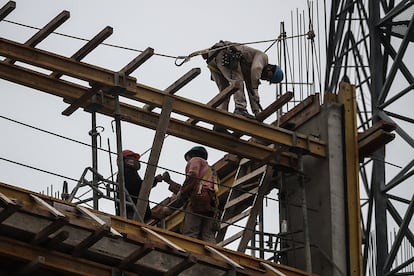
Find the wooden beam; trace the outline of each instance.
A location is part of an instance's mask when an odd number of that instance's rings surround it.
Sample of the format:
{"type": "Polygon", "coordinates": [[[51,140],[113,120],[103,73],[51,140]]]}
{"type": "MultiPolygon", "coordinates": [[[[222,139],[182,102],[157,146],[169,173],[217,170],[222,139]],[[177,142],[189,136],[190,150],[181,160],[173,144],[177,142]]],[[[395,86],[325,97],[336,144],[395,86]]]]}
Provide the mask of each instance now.
{"type": "MultiPolygon", "coordinates": [[[[2,38],[0,38],[0,48],[1,55],[18,61],[49,70],[61,73],[65,75],[85,81],[89,83],[99,83],[104,86],[113,87],[119,84],[115,81],[115,74],[116,72],[73,60],[73,59],[50,53],[46,51],[25,46],[25,45],[2,38]]],[[[131,77],[125,76],[125,79],[122,80],[125,84],[126,89],[130,89],[131,91],[135,91],[136,85],[136,79],[131,77]]]]}
{"type": "MultiPolygon", "coordinates": [[[[203,121],[213,124],[221,124],[222,126],[240,133],[263,139],[275,144],[302,149],[317,157],[325,157],[326,153],[325,143],[314,137],[292,132],[279,128],[264,124],[258,124],[257,121],[248,119],[228,112],[220,112],[204,104],[173,95],[169,95],[174,98],[173,108],[175,113],[194,118],[203,118],[203,121]]],[[[39,66],[46,69],[58,71],[70,76],[90,82],[95,82],[112,87],[118,85],[115,73],[111,71],[94,66],[79,62],[40,50],[27,47],[21,44],[0,38],[0,54],[35,66],[39,66]]],[[[136,79],[130,77],[124,76],[122,80],[124,84],[125,92],[124,96],[132,99],[159,107],[163,104],[165,92],[136,83],[136,79]]]]}
{"type": "Polygon", "coordinates": [[[142,52],[135,58],[123,68],[119,71],[126,75],[129,75],[134,71],[140,66],[154,54],[154,49],[149,47],[147,49],[142,52]]]}
{"type": "MultiPolygon", "coordinates": [[[[217,107],[229,97],[236,92],[238,88],[236,87],[232,84],[231,84],[228,86],[219,93],[211,100],[206,104],[206,105],[210,107],[215,108],[217,107]]],[[[195,118],[191,118],[187,120],[188,123],[195,124],[201,120],[193,119],[195,118]]]]}
{"type": "Polygon", "coordinates": [[[87,92],[86,92],[63,111],[62,112],[61,114],[65,116],[69,116],[75,112],[79,107],[84,106],[86,105],[89,100],[101,90],[101,86],[96,85],[96,86],[93,87],[87,90],[87,92]]]}
{"type": "Polygon", "coordinates": [[[154,250],[154,247],[151,247],[145,244],[144,245],[133,252],[122,260],[119,265],[119,268],[123,269],[127,268],[138,260],[142,258],[154,250]]]}
{"type": "Polygon", "coordinates": [[[347,257],[349,274],[351,276],[363,275],[362,254],[362,249],[360,201],[359,174],[359,160],[358,151],[357,128],[357,117],[356,119],[357,110],[355,86],[345,82],[341,82],[338,97],[339,102],[344,105],[344,141],[346,141],[344,150],[346,166],[346,201],[347,215],[346,219],[347,223],[347,247],[348,259],[347,257]]]}
{"type": "MultiPolygon", "coordinates": [[[[61,13],[52,20],[34,35],[27,41],[24,44],[25,46],[34,47],[37,45],[55,30],[66,21],[70,17],[70,13],[67,11],[62,11],[61,13]]],[[[12,63],[13,63],[17,60],[11,59],[7,59],[3,62],[12,63]]]]}
{"type": "MultiPolygon", "coordinates": [[[[6,258],[5,256],[14,260],[27,261],[31,261],[35,259],[39,256],[44,256],[44,261],[42,266],[54,271],[59,274],[59,272],[72,274],[75,275],[111,275],[112,267],[80,258],[74,258],[70,255],[65,254],[44,248],[38,247],[8,238],[0,235],[0,253],[3,257],[1,258],[6,258]]],[[[128,273],[128,275],[133,275],[132,273],[128,273]]]]}
{"type": "MultiPolygon", "coordinates": [[[[90,40],[81,48],[74,54],[70,57],[73,59],[77,61],[81,60],[88,54],[98,46],[107,38],[111,35],[112,35],[113,31],[112,27],[108,26],[103,29],[103,30],[90,40]]],[[[54,72],[50,75],[56,78],[59,78],[63,75],[60,73],[54,72]]]]}
{"type": "MultiPolygon", "coordinates": [[[[176,81],[166,89],[165,89],[164,93],[173,95],[202,72],[199,68],[193,68],[188,72],[176,81]]],[[[151,104],[147,104],[142,108],[148,111],[151,111],[157,107],[151,104]]]]}
{"type": "MultiPolygon", "coordinates": [[[[248,119],[244,117],[212,108],[204,104],[180,97],[173,95],[174,99],[173,111],[189,117],[203,119],[203,121],[214,125],[218,124],[228,129],[241,133],[269,141],[270,143],[289,147],[293,147],[305,150],[311,155],[318,157],[326,157],[326,148],[324,142],[312,136],[308,136],[298,133],[294,133],[290,131],[265,124],[261,124],[254,120],[248,119]]],[[[126,97],[145,102],[152,102],[154,105],[161,106],[163,101],[164,94],[160,91],[138,84],[134,95],[126,97]]],[[[231,135],[222,134],[227,138],[231,135]]]]}
{"type": "Polygon", "coordinates": [[[149,197],[154,181],[156,171],[158,167],[158,163],[161,153],[164,142],[165,135],[166,135],[169,123],[172,110],[173,103],[173,99],[167,95],[164,99],[165,100],[160,117],[160,118],[153,141],[147,167],[145,173],[144,179],[141,186],[139,193],[138,198],[136,205],[138,211],[142,218],[144,218],[149,202],[149,197]]]}
{"type": "MultiPolygon", "coordinates": [[[[205,242],[155,227],[153,227],[120,217],[110,215],[94,210],[90,210],[94,215],[86,217],[77,215],[76,211],[79,207],[74,204],[42,195],[37,195],[56,208],[61,205],[60,211],[64,213],[69,219],[67,231],[71,231],[75,228],[84,231],[92,232],[96,230],[95,224],[91,223],[89,217],[94,217],[98,215],[117,231],[122,232],[123,237],[120,237],[124,242],[136,244],[147,244],[154,245],[155,250],[159,252],[163,252],[174,257],[187,257],[189,252],[200,262],[214,267],[220,259],[206,254],[205,242]],[[173,244],[173,250],[169,249],[170,245],[159,242],[160,237],[173,244]],[[149,230],[157,235],[148,235],[146,231],[149,230]],[[181,248],[187,252],[183,253],[176,249],[181,248]],[[137,240],[131,240],[131,237],[137,237],[137,240]]],[[[0,236],[0,255],[23,260],[32,260],[39,255],[44,256],[47,262],[46,267],[74,274],[79,271],[92,275],[109,275],[102,271],[90,272],[90,269],[106,268],[108,266],[99,264],[93,261],[87,261],[82,258],[73,258],[67,255],[41,247],[30,245],[14,240],[0,236]],[[5,239],[12,243],[2,243],[5,239]],[[82,267],[86,264],[89,264],[88,268],[82,267]],[[20,248],[21,243],[24,247],[20,248]]],[[[213,245],[209,245],[213,250],[223,257],[236,261],[238,265],[243,266],[246,271],[243,275],[259,275],[263,273],[258,259],[232,250],[213,245]]],[[[29,195],[31,192],[24,189],[0,183],[0,191],[6,196],[22,202],[26,214],[36,217],[40,216],[45,218],[43,212],[39,206],[34,204],[29,195]]],[[[311,275],[297,269],[269,262],[266,262],[290,276],[303,275],[311,275]]],[[[98,254],[96,257],[100,260],[102,256],[98,254]]],[[[223,261],[218,265],[222,268],[223,261]]],[[[26,231],[30,231],[30,225],[26,231]]],[[[112,252],[109,247],[108,253],[112,252]]]]}
{"type": "Polygon", "coordinates": [[[282,107],[282,106],[288,102],[293,98],[294,94],[293,92],[289,92],[289,91],[282,95],[271,104],[262,111],[256,115],[256,120],[260,121],[262,122],[272,114],[282,107]]]}
{"type": "Polygon", "coordinates": [[[311,118],[319,112],[320,108],[319,98],[318,94],[310,96],[290,110],[280,118],[272,123],[272,125],[278,126],[293,130],[311,118]]]}
{"type": "Polygon", "coordinates": [[[16,8],[16,2],[14,1],[10,1],[4,5],[0,10],[0,21],[1,21],[16,8]]]}
{"type": "Polygon", "coordinates": [[[375,151],[384,146],[395,138],[395,134],[389,132],[382,129],[377,129],[373,132],[369,131],[372,133],[368,136],[364,136],[364,138],[360,139],[358,143],[359,151],[359,159],[361,163],[363,159],[363,158],[371,156],[375,151]]]}
{"type": "MultiPolygon", "coordinates": [[[[263,156],[267,156],[273,152],[272,148],[255,143],[234,138],[224,134],[218,133],[171,118],[168,129],[168,134],[198,143],[203,144],[239,156],[243,156],[250,159],[261,160],[263,156]]],[[[55,79],[40,73],[14,65],[10,65],[0,62],[0,77],[4,79],[48,93],[62,98],[69,103],[73,102],[88,91],[85,87],[62,80],[55,79]]],[[[121,103],[121,112],[123,120],[138,125],[152,129],[156,129],[159,119],[159,115],[125,103],[121,103]]],[[[103,107],[98,111],[102,114],[112,117],[114,109],[114,102],[112,97],[104,96],[103,103],[103,107]]],[[[271,164],[282,164],[288,167],[295,166],[294,159],[290,156],[281,156],[281,158],[277,163],[273,160],[270,161],[271,164]]]]}
{"type": "Polygon", "coordinates": [[[358,140],[359,142],[367,138],[377,131],[377,130],[381,129],[387,132],[390,132],[395,130],[397,126],[393,123],[384,121],[385,120],[379,120],[374,123],[374,125],[363,132],[362,133],[358,133],[358,140]]]}
{"type": "Polygon", "coordinates": [[[4,209],[0,211],[0,224],[9,217],[22,207],[21,205],[10,199],[2,193],[0,191],[0,205],[4,207],[4,209]]]}

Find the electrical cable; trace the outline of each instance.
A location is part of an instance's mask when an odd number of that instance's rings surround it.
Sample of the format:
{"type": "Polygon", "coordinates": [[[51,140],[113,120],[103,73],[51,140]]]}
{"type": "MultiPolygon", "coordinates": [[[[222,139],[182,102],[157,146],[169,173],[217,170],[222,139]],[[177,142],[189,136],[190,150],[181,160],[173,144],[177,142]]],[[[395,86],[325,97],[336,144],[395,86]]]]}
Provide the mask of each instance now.
{"type": "MultiPolygon", "coordinates": [[[[265,50],[267,51],[278,41],[282,38],[279,37],[278,38],[272,39],[254,41],[250,42],[238,43],[231,44],[242,45],[248,45],[265,43],[272,42],[272,44],[265,50]]],[[[106,43],[102,42],[100,45],[126,50],[143,53],[145,50],[141,50],[123,46],[106,43]]],[[[41,30],[41,28],[36,27],[21,23],[9,20],[3,19],[2,21],[13,24],[23,27],[37,30],[41,30]]],[[[53,34],[69,38],[89,42],[89,39],[79,37],[58,32],[51,32],[53,34]]],[[[205,52],[208,53],[211,49],[207,49],[203,50],[194,52],[186,57],[194,57],[192,56],[200,55],[205,52]]],[[[180,56],[174,56],[166,54],[156,53],[153,54],[157,56],[164,57],[174,59],[180,58],[180,56]]],[[[308,33],[304,34],[296,35],[293,36],[283,38],[285,39],[292,39],[299,36],[307,36],[308,33]]],[[[229,45],[223,47],[226,48],[231,46],[229,45]]],[[[218,50],[216,48],[214,51],[218,50]]]]}
{"type": "MultiPolygon", "coordinates": [[[[126,50],[143,53],[141,52],[144,52],[144,50],[140,50],[128,47],[111,44],[105,43],[100,43],[100,45],[126,50]]],[[[52,32],[52,34],[53,34],[69,38],[83,41],[87,42],[91,41],[88,39],[79,37],[65,34],[57,32],[52,32]]],[[[37,30],[41,30],[41,28],[35,27],[21,23],[3,19],[2,21],[24,27],[37,30]]],[[[164,54],[157,53],[154,53],[154,55],[169,58],[174,59],[177,57],[173,56],[164,54]]]]}
{"type": "Polygon", "coordinates": [[[15,161],[2,157],[0,157],[0,160],[6,161],[14,164],[22,166],[28,168],[45,173],[52,175],[69,180],[71,180],[76,182],[79,180],[69,177],[59,174],[48,171],[43,169],[37,168],[33,166],[25,164],[15,161]]]}

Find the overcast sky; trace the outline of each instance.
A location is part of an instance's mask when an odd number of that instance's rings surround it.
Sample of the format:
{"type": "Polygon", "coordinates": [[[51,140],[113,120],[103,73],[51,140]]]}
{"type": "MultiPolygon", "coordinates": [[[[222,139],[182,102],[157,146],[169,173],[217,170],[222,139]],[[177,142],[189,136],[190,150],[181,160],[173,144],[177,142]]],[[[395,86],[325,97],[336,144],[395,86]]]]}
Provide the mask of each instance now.
{"type": "MultiPolygon", "coordinates": [[[[221,39],[239,42],[251,42],[275,39],[280,33],[280,25],[283,20],[288,26],[292,19],[290,15],[306,11],[307,0],[284,1],[264,0],[256,1],[205,1],[201,4],[191,1],[96,1],[42,0],[38,1],[18,0],[16,9],[9,15],[0,24],[0,35],[5,38],[23,43],[38,30],[14,24],[13,22],[37,28],[42,27],[64,10],[70,11],[70,18],[56,32],[84,39],[90,39],[107,26],[113,27],[114,32],[104,43],[134,49],[130,50],[101,45],[82,61],[115,71],[119,70],[148,47],[154,48],[156,54],[132,74],[139,82],[163,90],[192,68],[201,68],[201,74],[177,94],[205,103],[216,95],[217,89],[202,58],[196,57],[180,67],[174,66],[174,59],[167,56],[185,56],[194,51],[207,48],[221,39]]],[[[67,177],[71,189],[76,183],[73,179],[79,179],[85,168],[91,165],[91,148],[20,124],[22,123],[85,143],[90,143],[91,115],[80,109],[69,117],[60,114],[67,106],[60,98],[0,79],[1,94],[0,109],[0,126],[2,130],[2,142],[0,146],[1,172],[0,181],[38,192],[45,191],[53,185],[54,190],[60,190],[64,178],[9,162],[8,160],[67,177]]],[[[194,143],[171,137],[166,138],[159,165],[174,171],[183,172],[185,165],[183,155],[194,143]]],[[[154,131],[126,123],[122,123],[123,147],[142,153],[151,148],[154,131]]],[[[85,41],[53,34],[36,47],[69,57],[84,45],[85,41]]],[[[116,138],[111,126],[111,118],[98,115],[97,124],[105,129],[100,133],[101,146],[107,150],[109,140],[112,151],[116,151],[116,138]]],[[[275,99],[275,86],[261,85],[259,92],[265,107],[275,99]]],[[[111,175],[108,153],[99,152],[99,171],[105,178],[111,175]]],[[[168,196],[166,185],[160,185],[152,191],[150,199],[156,202],[168,196]]],[[[211,165],[222,157],[224,153],[209,148],[211,165]]],[[[270,63],[278,63],[276,46],[267,51],[270,63]]],[[[268,42],[251,45],[262,50],[267,49],[272,43],[268,42]]],[[[173,178],[183,181],[182,175],[172,173],[173,178]]],[[[142,157],[143,162],[148,160],[149,152],[142,157]]],[[[139,171],[143,177],[146,166],[139,171]]],[[[1,0],[0,5],[4,5],[9,1],[1,0]]],[[[115,167],[115,157],[111,162],[115,167]]],[[[160,174],[165,170],[159,169],[160,174]]]]}
{"type": "MultiPolygon", "coordinates": [[[[239,42],[251,42],[269,40],[279,37],[281,21],[285,23],[288,34],[297,33],[291,29],[297,13],[307,12],[307,0],[282,1],[278,0],[234,0],[230,1],[216,0],[198,2],[185,0],[165,1],[114,1],[92,0],[84,1],[62,0],[16,0],[17,8],[4,21],[0,23],[0,37],[24,43],[38,30],[14,24],[18,23],[40,29],[65,9],[70,12],[70,18],[56,32],[82,39],[71,38],[53,34],[39,44],[38,48],[69,57],[86,43],[83,39],[91,39],[108,25],[114,28],[113,34],[104,42],[118,47],[101,45],[82,61],[112,70],[118,71],[149,46],[157,53],[132,74],[139,82],[158,89],[164,89],[193,68],[201,68],[201,74],[177,94],[205,104],[217,94],[217,87],[210,79],[209,71],[201,57],[195,57],[180,67],[174,65],[174,57],[188,55],[194,51],[207,48],[221,39],[239,42]]],[[[0,79],[0,127],[2,132],[0,147],[0,181],[37,192],[45,191],[52,186],[54,191],[60,190],[64,180],[68,180],[70,191],[74,186],[86,167],[92,166],[90,147],[62,138],[65,137],[90,144],[91,115],[79,109],[69,117],[60,114],[67,106],[60,98],[0,79]],[[56,134],[60,137],[37,130],[27,126],[35,127],[56,134]]],[[[183,155],[194,143],[170,136],[165,139],[157,172],[162,173],[166,167],[170,171],[173,178],[181,182],[185,176],[173,172],[183,172],[185,165],[183,155]]],[[[142,154],[151,148],[155,131],[122,122],[122,142],[124,147],[142,154]]],[[[401,139],[397,138],[388,146],[386,165],[388,180],[412,159],[412,150],[401,155],[401,139]]],[[[108,139],[112,151],[116,151],[116,138],[111,126],[112,118],[98,115],[97,124],[102,127],[100,135],[101,147],[108,150],[108,139]]],[[[262,106],[266,106],[275,100],[276,88],[265,83],[259,89],[262,106]]],[[[108,153],[99,151],[99,172],[105,177],[110,177],[111,171],[108,153]]],[[[170,195],[165,184],[160,184],[152,190],[150,200],[156,203],[170,195]]],[[[412,117],[412,110],[403,106],[411,105],[411,100],[400,100],[388,109],[397,113],[405,110],[404,116],[412,117]]],[[[222,158],[225,153],[208,148],[210,165],[222,158]]],[[[277,47],[273,46],[267,51],[270,63],[279,63],[277,47]]],[[[99,202],[101,211],[113,212],[113,204],[99,202]]],[[[323,19],[315,27],[317,39],[323,34],[323,19]]],[[[270,42],[251,45],[256,48],[264,50],[271,46],[270,42]]],[[[314,12],[321,19],[324,10],[315,8],[314,12]]],[[[149,159],[149,152],[141,156],[144,163],[149,159]]],[[[117,171],[114,155],[112,160],[113,172],[117,171]]],[[[144,176],[146,165],[140,171],[140,175],[144,176]]],[[[9,1],[0,0],[1,7],[9,1]]],[[[313,92],[321,92],[316,85],[313,92]]],[[[412,136],[414,129],[407,128],[412,136]]],[[[403,196],[406,188],[400,191],[403,196]]],[[[321,45],[322,54],[325,45],[321,45]]],[[[401,122],[403,127],[408,125],[401,122]]]]}

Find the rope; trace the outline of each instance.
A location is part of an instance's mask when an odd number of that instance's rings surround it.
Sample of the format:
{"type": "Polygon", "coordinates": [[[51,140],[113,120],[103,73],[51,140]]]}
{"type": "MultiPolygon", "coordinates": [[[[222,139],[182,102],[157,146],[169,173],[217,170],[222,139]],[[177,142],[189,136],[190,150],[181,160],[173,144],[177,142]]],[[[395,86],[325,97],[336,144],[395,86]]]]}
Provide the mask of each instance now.
{"type": "Polygon", "coordinates": [[[193,57],[210,53],[211,52],[220,50],[234,46],[248,45],[264,43],[272,42],[272,45],[265,50],[266,53],[276,42],[277,42],[288,39],[292,39],[298,37],[306,36],[310,37],[314,36],[314,32],[313,31],[309,31],[308,33],[300,35],[296,35],[287,37],[286,34],[284,34],[275,39],[263,40],[255,41],[251,42],[237,43],[234,42],[223,46],[217,47],[213,49],[209,48],[200,50],[193,52],[186,56],[177,56],[175,62],[175,66],[180,66],[187,62],[193,57]],[[181,63],[177,61],[182,60],[181,63]]]}

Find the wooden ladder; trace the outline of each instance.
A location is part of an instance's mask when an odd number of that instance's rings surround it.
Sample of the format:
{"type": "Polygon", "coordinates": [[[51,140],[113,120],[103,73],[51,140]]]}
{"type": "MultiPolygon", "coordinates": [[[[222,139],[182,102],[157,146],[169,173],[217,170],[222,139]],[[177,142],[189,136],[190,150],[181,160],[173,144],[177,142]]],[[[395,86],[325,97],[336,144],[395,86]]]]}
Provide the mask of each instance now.
{"type": "Polygon", "coordinates": [[[222,213],[220,227],[216,237],[218,245],[225,246],[240,239],[237,251],[244,252],[255,230],[257,217],[262,210],[262,204],[264,197],[270,190],[272,180],[273,170],[272,166],[266,165],[260,165],[248,159],[242,159],[239,164],[239,167],[222,213]],[[239,232],[224,240],[226,233],[229,227],[247,217],[247,222],[239,232]]]}

